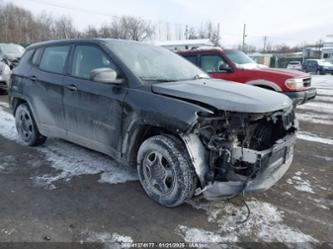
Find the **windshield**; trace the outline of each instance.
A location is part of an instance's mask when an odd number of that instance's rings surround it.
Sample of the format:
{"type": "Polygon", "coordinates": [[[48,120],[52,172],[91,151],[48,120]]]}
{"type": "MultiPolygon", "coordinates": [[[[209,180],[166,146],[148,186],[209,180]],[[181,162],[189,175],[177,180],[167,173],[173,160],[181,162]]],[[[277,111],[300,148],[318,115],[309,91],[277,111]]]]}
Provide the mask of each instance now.
{"type": "Polygon", "coordinates": [[[288,63],[291,65],[300,65],[300,62],[298,61],[292,61],[288,63]]]}
{"type": "Polygon", "coordinates": [[[243,64],[256,63],[247,55],[244,52],[236,50],[225,50],[224,52],[231,61],[236,64],[243,64]]]}
{"type": "Polygon", "coordinates": [[[14,44],[1,44],[0,47],[1,53],[5,55],[9,55],[13,57],[21,57],[24,52],[24,48],[22,46],[14,44]]]}
{"type": "Polygon", "coordinates": [[[139,43],[113,42],[106,43],[109,47],[122,61],[135,75],[141,79],[144,84],[147,84],[155,82],[179,81],[184,80],[202,78],[209,78],[209,76],[190,62],[176,54],[166,49],[160,47],[139,43]]]}

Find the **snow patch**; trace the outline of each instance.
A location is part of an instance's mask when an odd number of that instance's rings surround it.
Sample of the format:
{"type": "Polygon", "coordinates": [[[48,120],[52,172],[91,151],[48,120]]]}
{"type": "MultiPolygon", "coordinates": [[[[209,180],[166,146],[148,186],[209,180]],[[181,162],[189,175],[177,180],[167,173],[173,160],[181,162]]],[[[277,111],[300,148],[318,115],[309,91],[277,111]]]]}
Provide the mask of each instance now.
{"type": "MultiPolygon", "coordinates": [[[[206,239],[208,241],[215,239],[217,240],[222,239],[222,241],[232,238],[236,241],[238,241],[275,242],[291,243],[300,242],[319,242],[311,236],[303,233],[297,229],[289,226],[283,223],[283,212],[278,210],[276,207],[269,203],[263,202],[253,199],[247,203],[251,210],[251,215],[248,221],[243,224],[238,224],[237,221],[243,220],[247,214],[245,207],[241,206],[237,206],[229,202],[203,202],[199,200],[193,200],[188,203],[195,208],[205,210],[208,216],[208,221],[218,225],[218,230],[214,232],[206,232],[190,229],[183,228],[184,233],[183,234],[185,240],[193,239],[196,242],[195,234],[208,235],[206,239]]],[[[202,242],[206,242],[202,236],[202,242]]],[[[179,233],[179,229],[175,232],[179,233]]]]}
{"type": "Polygon", "coordinates": [[[9,104],[6,102],[0,102],[0,106],[7,108],[9,108],[9,104]]]}
{"type": "Polygon", "coordinates": [[[324,96],[318,95],[320,96],[316,96],[315,99],[316,102],[333,102],[333,96],[324,96]]]}
{"type": "MultiPolygon", "coordinates": [[[[36,147],[37,150],[43,153],[48,161],[51,162],[51,166],[57,171],[52,174],[48,174],[41,176],[37,176],[32,178],[35,184],[49,189],[55,189],[54,182],[61,180],[70,181],[71,178],[82,175],[101,174],[99,182],[114,184],[137,180],[137,174],[136,170],[116,163],[109,157],[99,153],[56,139],[48,139],[46,143],[40,147],[36,147]]],[[[19,139],[16,131],[14,117],[9,113],[5,111],[0,106],[0,116],[2,117],[0,121],[0,135],[4,136],[5,138],[19,142],[19,139]]]]}
{"type": "Polygon", "coordinates": [[[13,115],[2,109],[4,108],[0,107],[0,118],[1,116],[0,123],[0,135],[10,140],[18,141],[17,130],[16,132],[15,121],[13,115]]]}
{"type": "Polygon", "coordinates": [[[317,90],[317,94],[320,95],[333,96],[333,89],[325,89],[321,88],[323,89],[318,88],[317,90]]]}
{"type": "Polygon", "coordinates": [[[117,233],[109,234],[111,233],[90,233],[88,239],[87,237],[87,242],[96,242],[105,244],[106,248],[115,249],[126,248],[130,248],[132,243],[133,243],[133,239],[130,237],[125,235],[121,235],[117,233]]]}
{"type": "Polygon", "coordinates": [[[326,161],[333,161],[333,158],[331,157],[318,155],[314,155],[314,157],[325,160],[326,161]]]}
{"type": "Polygon", "coordinates": [[[287,178],[287,183],[295,186],[293,187],[299,191],[311,193],[315,193],[312,188],[310,182],[307,180],[302,179],[301,175],[304,174],[300,171],[297,171],[294,176],[288,179],[287,178]]]}
{"type": "Polygon", "coordinates": [[[296,116],[298,120],[306,122],[314,123],[318,124],[333,125],[333,115],[329,115],[310,113],[312,114],[302,113],[296,113],[296,116]]]}
{"type": "MultiPolygon", "coordinates": [[[[297,109],[304,110],[309,110],[317,112],[329,114],[333,114],[333,104],[326,103],[322,102],[310,102],[305,104],[297,106],[297,109]]],[[[333,91],[332,94],[333,96],[333,91]]]]}
{"type": "Polygon", "coordinates": [[[308,132],[298,132],[297,137],[299,139],[308,141],[313,142],[321,143],[331,145],[333,145],[333,139],[327,138],[323,138],[312,133],[308,132]]]}
{"type": "Polygon", "coordinates": [[[50,139],[46,144],[38,148],[46,157],[47,160],[51,162],[51,166],[57,171],[56,173],[39,176],[33,178],[36,184],[48,188],[55,189],[53,183],[60,180],[70,181],[72,177],[83,175],[90,175],[101,174],[99,181],[101,183],[107,183],[114,184],[137,180],[137,172],[132,168],[123,166],[115,162],[109,157],[99,153],[62,141],[54,139],[50,139]]]}
{"type": "Polygon", "coordinates": [[[204,230],[202,229],[194,228],[190,228],[186,226],[182,225],[178,225],[175,232],[179,235],[183,237],[185,242],[207,243],[211,243],[232,242],[237,242],[238,240],[236,236],[235,235],[231,235],[228,237],[223,237],[213,232],[204,230]]]}

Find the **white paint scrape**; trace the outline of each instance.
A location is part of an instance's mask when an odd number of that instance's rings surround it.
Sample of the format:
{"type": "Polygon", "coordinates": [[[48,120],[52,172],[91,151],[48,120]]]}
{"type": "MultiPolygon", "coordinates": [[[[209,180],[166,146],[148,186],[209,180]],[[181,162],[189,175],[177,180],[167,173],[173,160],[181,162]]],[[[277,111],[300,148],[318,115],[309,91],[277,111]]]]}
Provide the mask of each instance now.
{"type": "Polygon", "coordinates": [[[245,218],[247,213],[245,207],[241,206],[237,206],[228,202],[201,202],[198,200],[188,202],[195,208],[205,210],[208,216],[208,221],[218,225],[218,230],[213,232],[206,232],[194,229],[190,229],[183,226],[178,226],[175,233],[183,234],[184,240],[190,242],[200,242],[204,243],[216,240],[220,242],[241,241],[270,242],[296,243],[297,242],[316,242],[318,241],[309,235],[303,233],[297,229],[289,226],[283,223],[283,213],[270,203],[262,202],[255,200],[249,201],[248,204],[251,210],[251,215],[249,219],[246,223],[242,224],[237,223],[245,218]],[[183,233],[179,233],[180,229],[183,233]],[[201,241],[197,241],[199,237],[201,241]]]}
{"type": "MultiPolygon", "coordinates": [[[[59,180],[63,180],[68,181],[75,176],[96,174],[101,174],[99,182],[112,184],[123,183],[129,181],[137,180],[137,173],[134,169],[120,165],[115,162],[107,156],[57,139],[48,139],[45,145],[35,148],[45,155],[46,160],[50,162],[55,171],[50,174],[46,174],[42,176],[37,176],[32,178],[36,185],[45,187],[49,189],[53,189],[56,187],[53,183],[59,180]]],[[[0,135],[4,136],[5,138],[19,142],[15,126],[15,122],[13,116],[9,113],[5,111],[0,107],[0,135]]]]}

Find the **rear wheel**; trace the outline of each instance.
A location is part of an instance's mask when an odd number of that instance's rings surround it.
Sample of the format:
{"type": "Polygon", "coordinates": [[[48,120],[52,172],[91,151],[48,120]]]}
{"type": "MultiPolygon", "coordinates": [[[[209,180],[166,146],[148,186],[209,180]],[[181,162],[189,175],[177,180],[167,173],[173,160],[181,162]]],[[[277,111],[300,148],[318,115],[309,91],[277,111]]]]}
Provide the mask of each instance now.
{"type": "Polygon", "coordinates": [[[35,146],[43,144],[45,142],[46,138],[45,136],[41,135],[36,124],[31,112],[27,104],[23,103],[18,106],[15,112],[15,118],[16,128],[18,132],[18,134],[23,143],[30,146],[35,146]]]}
{"type": "Polygon", "coordinates": [[[149,197],[163,206],[174,207],[182,204],[186,200],[191,198],[197,185],[197,178],[193,167],[188,155],[185,145],[177,138],[173,136],[157,135],[146,140],[139,148],[137,159],[137,166],[139,178],[142,186],[149,197]]]}

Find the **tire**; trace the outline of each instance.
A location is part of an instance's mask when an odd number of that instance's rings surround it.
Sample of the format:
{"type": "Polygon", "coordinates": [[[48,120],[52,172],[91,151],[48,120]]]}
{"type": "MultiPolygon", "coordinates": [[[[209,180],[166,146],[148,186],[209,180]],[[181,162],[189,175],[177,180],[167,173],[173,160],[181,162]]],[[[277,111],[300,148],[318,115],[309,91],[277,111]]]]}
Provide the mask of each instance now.
{"type": "Polygon", "coordinates": [[[23,103],[18,106],[15,112],[15,118],[16,128],[19,136],[21,140],[25,145],[32,146],[37,146],[42,144],[45,142],[46,138],[45,136],[41,135],[31,112],[27,104],[23,103]]]}
{"type": "Polygon", "coordinates": [[[158,135],[149,138],[140,146],[137,157],[137,168],[140,182],[147,195],[153,200],[163,206],[170,207],[175,207],[184,203],[184,201],[191,199],[197,186],[197,177],[185,146],[181,140],[173,136],[165,135],[158,135]]]}

